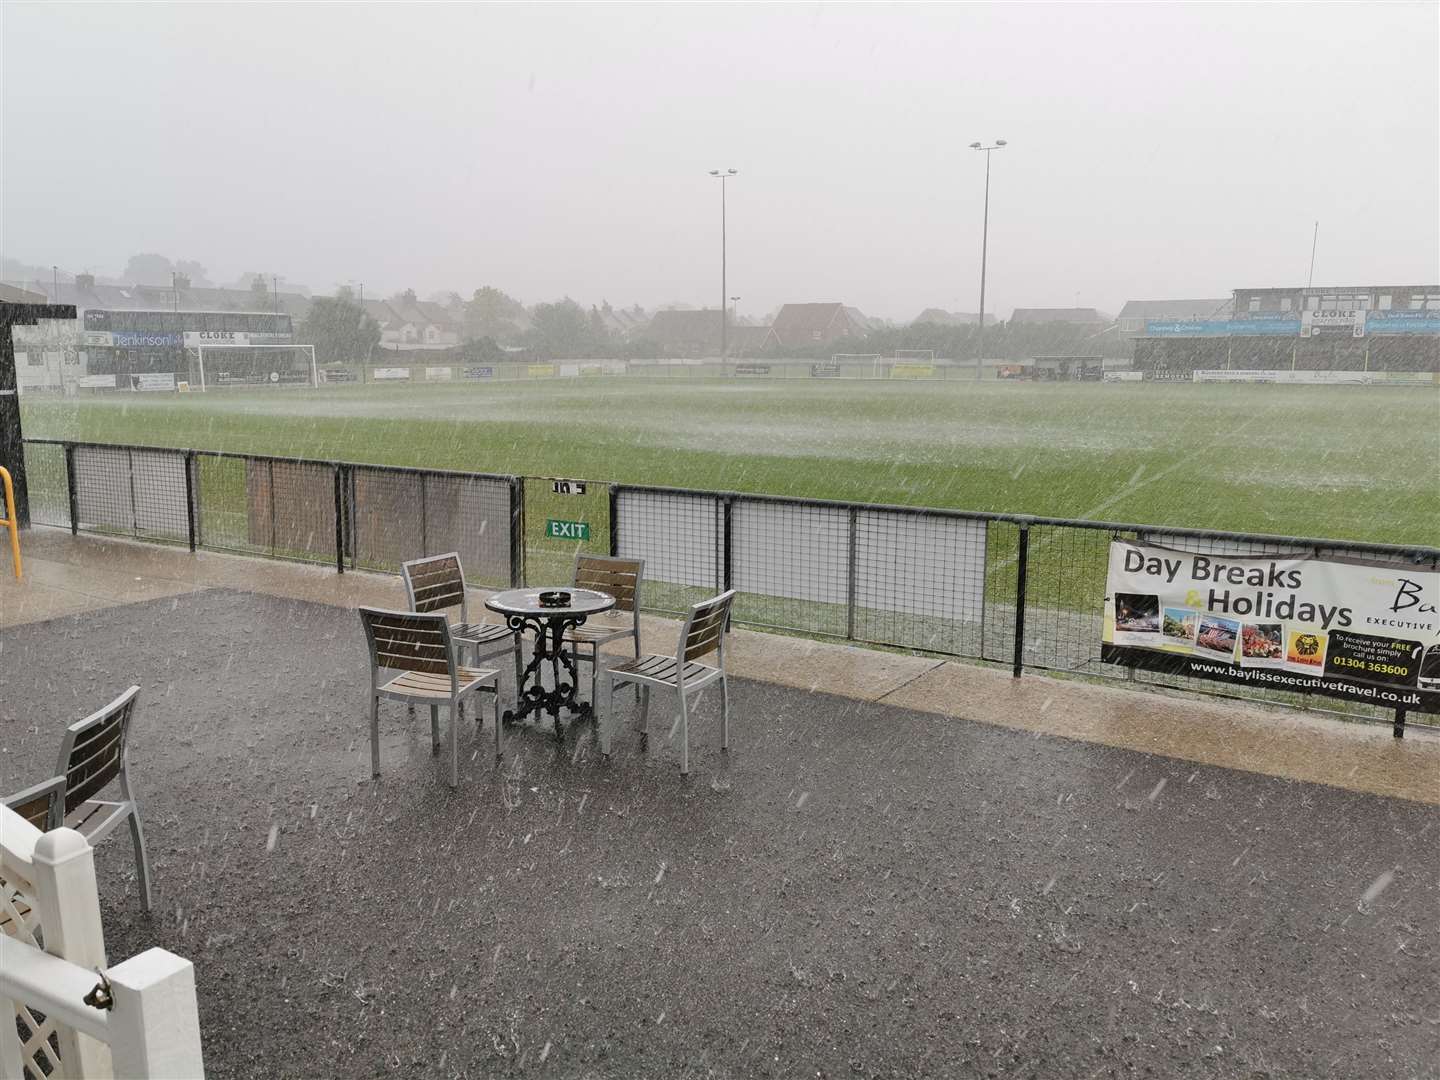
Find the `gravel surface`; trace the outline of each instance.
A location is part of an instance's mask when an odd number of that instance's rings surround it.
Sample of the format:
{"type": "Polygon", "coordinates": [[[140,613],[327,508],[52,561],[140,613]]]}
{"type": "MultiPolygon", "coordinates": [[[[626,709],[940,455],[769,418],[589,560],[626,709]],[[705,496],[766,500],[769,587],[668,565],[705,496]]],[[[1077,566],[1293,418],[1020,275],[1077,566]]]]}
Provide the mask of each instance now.
{"type": "Polygon", "coordinates": [[[460,790],[445,788],[445,756],[431,757],[426,716],[382,706],[382,781],[369,780],[365,642],[353,612],[219,589],[0,632],[0,791],[40,780],[52,767],[62,728],[136,681],[143,694],[129,753],[152,854],[157,910],[141,912],[124,830],[97,852],[111,961],[159,944],[195,961],[209,1076],[814,1077],[1411,1077],[1440,1075],[1440,949],[1435,808],[736,680],[730,762],[718,753],[717,696],[706,695],[692,729],[692,777],[679,777],[665,698],[657,697],[648,752],[627,732],[607,764],[584,729],[559,748],[545,731],[518,729],[497,772],[489,727],[463,726],[460,790]]]}

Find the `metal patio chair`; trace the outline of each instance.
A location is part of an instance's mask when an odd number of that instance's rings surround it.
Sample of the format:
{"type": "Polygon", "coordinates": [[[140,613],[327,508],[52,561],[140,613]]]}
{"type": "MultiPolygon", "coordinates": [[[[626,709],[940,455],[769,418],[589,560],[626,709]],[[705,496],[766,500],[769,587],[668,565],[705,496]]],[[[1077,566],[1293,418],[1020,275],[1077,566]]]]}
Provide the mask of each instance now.
{"type": "Polygon", "coordinates": [[[495,698],[495,736],[497,761],[503,756],[497,669],[468,668],[457,663],[458,642],[453,638],[447,617],[442,613],[427,614],[360,607],[359,611],[366,632],[371,664],[371,709],[372,777],[379,778],[379,704],[381,697],[430,706],[432,753],[439,753],[440,743],[438,712],[442,704],[450,709],[450,788],[458,787],[458,730],[461,702],[466,696],[487,689],[495,698]],[[385,671],[401,672],[387,679],[381,673],[385,671]]]}
{"type": "Polygon", "coordinates": [[[408,602],[411,610],[418,613],[429,613],[459,608],[459,622],[451,626],[451,637],[458,649],[470,649],[472,662],[477,666],[484,660],[513,654],[517,689],[520,685],[523,655],[520,637],[504,624],[469,621],[465,582],[458,551],[404,562],[402,568],[408,602]]]}
{"type": "Polygon", "coordinates": [[[647,726],[651,687],[671,688],[677,692],[680,706],[679,731],[681,742],[681,774],[689,774],[688,719],[687,697],[718,680],[721,692],[721,750],[728,750],[729,732],[728,684],[724,667],[724,636],[728,630],[729,614],[735,591],[729,590],[715,598],[693,605],[684,625],[676,652],[672,657],[652,654],[608,668],[609,688],[606,714],[599,726],[602,753],[609,756],[616,685],[630,682],[638,684],[641,698],[639,724],[643,742],[648,736],[647,726]],[[696,662],[712,652],[717,653],[716,666],[696,662]]]}
{"type": "Polygon", "coordinates": [[[597,590],[613,596],[616,602],[614,608],[595,620],[567,630],[563,643],[575,656],[576,660],[588,662],[592,668],[590,701],[596,704],[601,647],[610,642],[632,637],[636,661],[641,658],[640,631],[640,590],[643,578],[644,560],[577,554],[573,576],[573,585],[577,588],[597,590]],[[629,619],[606,618],[612,613],[629,614],[629,619]]]}
{"type": "Polygon", "coordinates": [[[140,687],[134,685],[110,703],[84,719],[68,725],[60,749],[55,777],[4,798],[5,805],[44,831],[66,826],[80,832],[94,846],[121,824],[128,822],[134,848],[137,874],[143,909],[151,909],[150,873],[139,809],[130,783],[127,755],[129,729],[140,687]],[[118,780],[119,800],[94,798],[118,780]]]}

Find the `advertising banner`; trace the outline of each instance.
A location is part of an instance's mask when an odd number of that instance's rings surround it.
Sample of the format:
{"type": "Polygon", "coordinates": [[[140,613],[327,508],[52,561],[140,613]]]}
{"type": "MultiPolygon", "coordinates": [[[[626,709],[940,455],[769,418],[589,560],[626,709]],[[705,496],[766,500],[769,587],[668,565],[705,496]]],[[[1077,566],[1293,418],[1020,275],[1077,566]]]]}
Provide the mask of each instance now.
{"type": "Polygon", "coordinates": [[[247,346],[252,344],[251,335],[245,332],[233,331],[210,331],[185,331],[183,337],[185,346],[189,347],[210,346],[247,346]]]}
{"type": "Polygon", "coordinates": [[[839,362],[833,362],[812,363],[810,366],[810,375],[817,378],[826,377],[838,377],[840,374],[840,367],[839,362]]]}
{"type": "Polygon", "coordinates": [[[527,365],[527,375],[531,378],[550,378],[556,376],[556,366],[553,364],[545,364],[531,364],[527,365]]]}
{"type": "Polygon", "coordinates": [[[1287,313],[1256,313],[1247,317],[1230,320],[1147,320],[1145,324],[1145,337],[1177,337],[1181,338],[1239,336],[1245,337],[1262,336],[1298,336],[1302,330],[1301,320],[1287,313]]]}
{"type": "Polygon", "coordinates": [[[425,368],[427,381],[448,381],[452,379],[453,375],[453,369],[448,366],[428,366],[425,368]]]}
{"type": "Polygon", "coordinates": [[[1104,662],[1233,684],[1320,695],[1421,712],[1440,712],[1440,571],[1373,561],[1280,556],[1251,558],[1189,552],[1125,541],[1111,542],[1100,656],[1104,662]]]}
{"type": "Polygon", "coordinates": [[[176,387],[176,378],[174,373],[144,373],[129,375],[132,390],[141,391],[174,391],[176,387]]]}
{"type": "Polygon", "coordinates": [[[1392,372],[1349,370],[1323,371],[1299,371],[1268,369],[1197,369],[1191,373],[1194,382],[1236,382],[1302,385],[1428,385],[1435,381],[1433,374],[1425,372],[1392,372]]]}
{"type": "Polygon", "coordinates": [[[372,378],[377,381],[384,380],[410,380],[410,369],[406,367],[384,367],[373,369],[372,378]]]}
{"type": "Polygon", "coordinates": [[[100,330],[87,330],[81,332],[81,343],[88,346],[109,347],[114,345],[112,332],[100,330]]]}
{"type": "Polygon", "coordinates": [[[935,369],[933,364],[905,363],[897,363],[892,366],[891,375],[892,379],[928,379],[934,377],[935,369]]]}
{"type": "Polygon", "coordinates": [[[1287,313],[1255,313],[1231,320],[1229,332],[1231,336],[1251,337],[1260,336],[1283,336],[1292,337],[1300,335],[1302,328],[1301,320],[1287,313]]]}
{"type": "Polygon", "coordinates": [[[749,363],[738,363],[735,367],[735,374],[743,376],[758,376],[769,375],[771,372],[771,365],[767,364],[749,363]]]}
{"type": "Polygon", "coordinates": [[[1440,311],[1409,310],[1405,311],[1372,311],[1367,313],[1366,324],[1366,333],[1378,335],[1415,334],[1435,335],[1440,333],[1440,311]]]}
{"type": "Polygon", "coordinates": [[[1340,336],[1363,337],[1366,329],[1366,312],[1361,309],[1308,309],[1301,313],[1300,337],[1323,336],[1340,336]]]}
{"type": "Polygon", "coordinates": [[[1102,376],[1102,381],[1106,383],[1131,382],[1138,382],[1143,380],[1143,373],[1139,371],[1105,371],[1102,376]]]}
{"type": "Polygon", "coordinates": [[[1230,334],[1230,320],[1146,320],[1145,325],[1145,335],[1152,337],[1200,337],[1223,336],[1230,334]]]}
{"type": "Polygon", "coordinates": [[[80,376],[76,381],[78,386],[82,388],[103,388],[114,389],[116,382],[115,374],[109,375],[88,375],[80,376]]]}
{"type": "Polygon", "coordinates": [[[115,347],[134,348],[180,348],[183,343],[182,335],[177,332],[120,331],[111,332],[112,342],[115,347]]]}
{"type": "Polygon", "coordinates": [[[494,366],[471,366],[464,369],[464,377],[467,379],[488,379],[494,377],[495,371],[494,366]]]}

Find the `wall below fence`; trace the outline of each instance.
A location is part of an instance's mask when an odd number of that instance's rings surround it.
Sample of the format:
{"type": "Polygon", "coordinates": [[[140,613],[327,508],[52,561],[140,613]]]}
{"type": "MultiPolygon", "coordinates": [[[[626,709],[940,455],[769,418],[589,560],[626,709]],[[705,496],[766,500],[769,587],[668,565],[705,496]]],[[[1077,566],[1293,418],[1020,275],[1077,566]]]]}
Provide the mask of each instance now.
{"type": "Polygon", "coordinates": [[[1440,549],[1023,516],[596,483],[577,485],[544,479],[190,451],[26,440],[32,516],[36,523],[210,549],[397,573],[403,560],[457,550],[472,583],[495,587],[564,583],[578,551],[645,558],[644,609],[675,614],[705,596],[734,587],[736,622],[753,627],[1003,664],[1017,675],[1027,668],[1306,707],[1335,707],[1352,717],[1390,722],[1395,710],[1277,690],[1237,687],[1116,666],[1100,659],[1110,541],[1129,540],[1185,550],[1244,556],[1365,557],[1426,570],[1440,570],[1440,549]]]}

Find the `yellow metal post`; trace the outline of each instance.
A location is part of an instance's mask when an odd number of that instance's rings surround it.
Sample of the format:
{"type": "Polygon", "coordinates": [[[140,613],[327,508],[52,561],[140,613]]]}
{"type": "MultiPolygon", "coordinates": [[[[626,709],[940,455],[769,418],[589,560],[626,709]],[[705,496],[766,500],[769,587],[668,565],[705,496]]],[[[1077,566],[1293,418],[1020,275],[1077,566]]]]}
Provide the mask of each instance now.
{"type": "Polygon", "coordinates": [[[18,581],[22,576],[22,564],[18,533],[12,480],[9,471],[0,466],[0,480],[3,484],[5,518],[0,520],[0,524],[8,528],[15,577],[18,581]]]}

